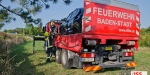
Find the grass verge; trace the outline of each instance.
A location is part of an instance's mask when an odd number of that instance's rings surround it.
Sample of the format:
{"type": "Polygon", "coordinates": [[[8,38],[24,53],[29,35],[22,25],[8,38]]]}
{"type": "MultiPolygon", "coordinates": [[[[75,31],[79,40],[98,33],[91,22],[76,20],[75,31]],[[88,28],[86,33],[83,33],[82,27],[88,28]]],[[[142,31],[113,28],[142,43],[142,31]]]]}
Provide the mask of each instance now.
{"type": "MultiPolygon", "coordinates": [[[[121,72],[121,70],[119,69],[109,69],[103,70],[96,72],[85,72],[81,69],[64,69],[61,64],[57,64],[55,61],[55,58],[52,58],[52,62],[50,63],[45,63],[46,55],[43,50],[42,45],[43,47],[43,42],[36,42],[35,53],[36,54],[32,54],[32,42],[26,42],[26,43],[19,45],[13,48],[12,53],[12,55],[16,55],[17,53],[17,55],[13,61],[12,60],[13,64],[18,64],[18,65],[13,67],[15,67],[15,74],[13,75],[119,75],[117,74],[121,72]],[[20,63],[17,63],[21,61],[23,61],[20,65],[20,63]]],[[[148,48],[140,48],[135,54],[135,61],[137,61],[138,65],[134,70],[139,71],[146,71],[150,72],[150,62],[149,64],[150,60],[150,49],[148,48]]],[[[149,75],[150,73],[148,74],[149,75]]]]}
{"type": "Polygon", "coordinates": [[[11,34],[7,34],[3,32],[0,32],[0,75],[12,75],[12,74],[14,70],[12,67],[11,63],[10,65],[10,60],[15,56],[13,56],[9,58],[9,54],[11,50],[11,47],[15,46],[22,43],[26,41],[23,37],[18,36],[11,34]]]}

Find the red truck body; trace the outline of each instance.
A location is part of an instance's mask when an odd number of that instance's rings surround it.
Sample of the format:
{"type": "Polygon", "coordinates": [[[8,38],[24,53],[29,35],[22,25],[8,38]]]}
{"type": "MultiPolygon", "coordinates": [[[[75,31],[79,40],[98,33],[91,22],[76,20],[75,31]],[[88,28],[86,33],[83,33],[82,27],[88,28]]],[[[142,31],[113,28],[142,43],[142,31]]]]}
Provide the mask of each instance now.
{"type": "MultiPolygon", "coordinates": [[[[100,70],[100,66],[102,68],[116,67],[129,66],[131,64],[133,68],[137,64],[131,62],[131,63],[125,63],[132,59],[134,61],[133,56],[134,58],[134,50],[138,50],[138,43],[140,32],[140,12],[137,5],[121,2],[117,0],[84,0],[84,12],[82,20],[82,33],[71,34],[65,35],[61,35],[59,29],[59,24],[57,25],[58,33],[55,38],[54,41],[54,46],[58,49],[62,50],[62,51],[61,55],[59,55],[61,59],[64,58],[73,60],[73,62],[74,64],[74,62],[78,63],[80,61],[77,59],[81,59],[80,62],[82,62],[85,71],[96,70],[100,70]],[[90,67],[86,67],[87,63],[87,62],[94,62],[99,66],[90,67]],[[64,55],[70,54],[69,55],[65,57],[63,56],[65,51],[68,53],[64,55]],[[105,63],[109,63],[110,61],[114,63],[115,64],[103,64],[105,63]],[[97,47],[99,48],[97,50],[96,46],[97,47]],[[96,51],[94,52],[91,51],[96,51]]],[[[65,64],[63,60],[61,60],[63,67],[68,65],[69,64],[65,64]]],[[[72,62],[72,61],[71,61],[67,60],[65,61],[72,62]]],[[[90,63],[90,66],[94,64],[90,63]]],[[[55,59],[58,60],[59,62],[59,59],[55,59]]]]}
{"type": "MultiPolygon", "coordinates": [[[[99,44],[106,44],[107,40],[116,40],[117,44],[127,44],[127,41],[134,40],[135,42],[135,47],[137,51],[138,49],[138,42],[140,30],[139,23],[140,25],[140,13],[138,10],[138,8],[130,9],[130,8],[128,9],[124,7],[119,7],[115,5],[108,4],[106,3],[104,4],[93,2],[89,0],[84,0],[84,13],[82,23],[82,33],[78,34],[63,35],[58,35],[57,39],[56,37],[55,46],[56,46],[70,50],[76,52],[80,52],[80,51],[82,47],[82,38],[97,39],[101,40],[100,41],[99,44]]],[[[129,5],[131,4],[126,4],[129,5]]],[[[105,0],[107,1],[109,0],[105,0]]]]}
{"type": "MultiPolygon", "coordinates": [[[[92,2],[86,1],[84,1],[84,16],[89,18],[89,21],[85,20],[83,20],[83,32],[86,34],[95,34],[116,36],[120,36],[129,37],[127,36],[139,37],[139,31],[140,33],[139,27],[135,26],[138,25],[140,22],[140,11],[139,13],[138,9],[132,9],[125,7],[121,7],[121,6],[119,7],[116,5],[109,3],[111,4],[104,4],[92,2]]],[[[128,5],[130,4],[125,4],[128,5]]],[[[120,3],[119,1],[118,3],[120,3]]],[[[123,4],[122,6],[124,6],[123,4]]]]}

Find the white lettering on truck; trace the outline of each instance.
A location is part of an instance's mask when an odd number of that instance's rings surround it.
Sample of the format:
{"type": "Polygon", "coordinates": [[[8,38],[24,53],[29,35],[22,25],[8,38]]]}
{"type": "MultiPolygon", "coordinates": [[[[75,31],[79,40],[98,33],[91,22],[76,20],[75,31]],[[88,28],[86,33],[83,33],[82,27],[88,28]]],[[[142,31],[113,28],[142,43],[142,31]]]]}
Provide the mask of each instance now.
{"type": "Polygon", "coordinates": [[[115,25],[120,26],[131,27],[132,23],[130,22],[126,22],[114,20],[106,19],[97,18],[97,23],[100,24],[104,24],[115,25]]]}
{"type": "MultiPolygon", "coordinates": [[[[128,20],[135,20],[135,15],[134,14],[130,14],[125,12],[123,12],[112,10],[102,8],[94,7],[93,8],[93,14],[98,14],[96,15],[103,16],[101,15],[106,16],[116,18],[128,20]]],[[[132,22],[127,22],[115,20],[107,19],[97,18],[97,23],[100,24],[116,25],[119,26],[131,27],[132,26],[132,22]]]]}
{"type": "Polygon", "coordinates": [[[96,12],[99,16],[104,15],[105,16],[118,18],[125,19],[135,20],[135,18],[134,14],[130,14],[125,12],[121,12],[112,10],[109,10],[101,8],[93,7],[93,14],[96,14],[96,12]]]}

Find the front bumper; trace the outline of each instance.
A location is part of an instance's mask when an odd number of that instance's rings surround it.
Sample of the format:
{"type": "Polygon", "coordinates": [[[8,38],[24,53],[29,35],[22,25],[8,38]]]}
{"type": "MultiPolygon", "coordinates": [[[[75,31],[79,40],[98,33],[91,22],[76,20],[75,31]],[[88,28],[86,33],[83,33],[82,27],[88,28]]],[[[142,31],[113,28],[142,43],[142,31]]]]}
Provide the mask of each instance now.
{"type": "Polygon", "coordinates": [[[110,68],[119,67],[117,68],[124,67],[128,68],[135,67],[137,65],[136,62],[118,62],[120,63],[110,64],[103,64],[91,66],[87,66],[83,67],[84,71],[97,71],[103,68],[110,68]]]}

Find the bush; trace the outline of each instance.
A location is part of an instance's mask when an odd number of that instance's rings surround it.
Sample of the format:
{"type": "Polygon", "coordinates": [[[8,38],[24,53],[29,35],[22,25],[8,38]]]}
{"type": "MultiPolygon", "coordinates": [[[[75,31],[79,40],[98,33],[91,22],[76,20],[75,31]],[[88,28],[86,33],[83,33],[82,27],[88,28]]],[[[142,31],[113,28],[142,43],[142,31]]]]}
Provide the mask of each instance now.
{"type": "Polygon", "coordinates": [[[11,34],[7,34],[3,32],[0,32],[0,50],[6,50],[6,43],[10,49],[11,46],[14,46],[18,44],[22,43],[26,40],[20,36],[13,35],[11,34]]]}
{"type": "Polygon", "coordinates": [[[139,46],[145,47],[149,47],[150,45],[150,35],[146,34],[147,35],[141,35],[139,42],[139,46]]]}
{"type": "Polygon", "coordinates": [[[26,39],[21,36],[11,35],[13,34],[7,34],[3,32],[0,32],[0,67],[4,67],[2,68],[0,68],[0,75],[12,75],[12,74],[14,70],[11,64],[10,63],[11,58],[9,58],[10,49],[11,47],[22,43],[26,41],[26,39]]]}
{"type": "Polygon", "coordinates": [[[150,47],[150,30],[149,32],[150,28],[149,30],[150,26],[149,28],[141,28],[140,36],[139,45],[139,46],[144,47],[150,47]]]}

